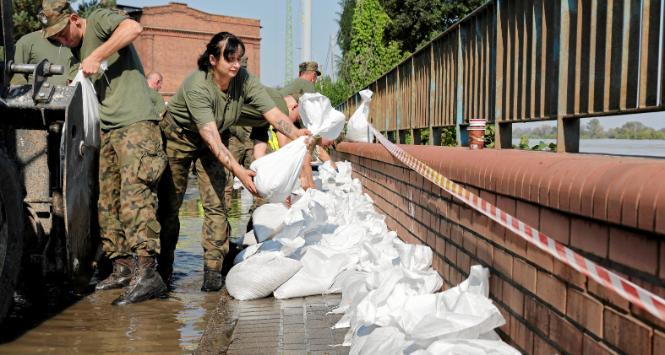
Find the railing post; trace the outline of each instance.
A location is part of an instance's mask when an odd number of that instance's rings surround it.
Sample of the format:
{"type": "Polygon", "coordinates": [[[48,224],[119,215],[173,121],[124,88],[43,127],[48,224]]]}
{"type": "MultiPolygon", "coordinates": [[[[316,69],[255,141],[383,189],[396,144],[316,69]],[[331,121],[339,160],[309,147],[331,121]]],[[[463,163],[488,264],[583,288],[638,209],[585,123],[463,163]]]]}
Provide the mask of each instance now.
{"type": "Polygon", "coordinates": [[[557,152],[579,152],[580,123],[578,118],[566,119],[568,98],[569,97],[568,82],[570,35],[570,10],[568,0],[561,1],[559,33],[559,50],[555,55],[559,56],[558,98],[557,105],[557,152]]]}
{"type": "Polygon", "coordinates": [[[462,131],[464,120],[464,106],[463,102],[464,98],[463,96],[464,80],[463,70],[464,66],[462,55],[462,50],[461,25],[457,27],[458,34],[458,46],[457,67],[458,71],[457,80],[457,98],[456,102],[457,106],[456,113],[456,138],[458,147],[466,144],[468,140],[466,134],[466,130],[462,131]]]}

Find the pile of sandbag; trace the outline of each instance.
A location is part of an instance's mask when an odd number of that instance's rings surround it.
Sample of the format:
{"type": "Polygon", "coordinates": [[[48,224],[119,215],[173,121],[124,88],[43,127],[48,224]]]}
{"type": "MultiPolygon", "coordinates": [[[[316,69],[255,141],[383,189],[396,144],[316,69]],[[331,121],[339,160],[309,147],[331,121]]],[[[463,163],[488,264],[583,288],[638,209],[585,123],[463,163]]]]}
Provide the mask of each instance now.
{"type": "Polygon", "coordinates": [[[351,354],[397,353],[432,354],[448,353],[501,354],[519,354],[516,350],[501,341],[493,330],[506,322],[488,297],[488,269],[473,265],[468,279],[454,288],[441,292],[442,279],[432,267],[433,252],[428,246],[408,244],[399,239],[394,231],[389,231],[381,214],[377,213],[369,196],[363,193],[359,180],[351,178],[351,163],[338,161],[336,170],[326,163],[320,167],[318,176],[323,190],[310,189],[299,196],[288,209],[283,203],[268,204],[257,208],[253,215],[256,236],[263,242],[248,247],[238,256],[226,279],[228,291],[235,298],[245,300],[273,295],[279,299],[342,292],[340,306],[332,312],[343,314],[335,328],[349,328],[343,345],[351,346],[351,354]]]}

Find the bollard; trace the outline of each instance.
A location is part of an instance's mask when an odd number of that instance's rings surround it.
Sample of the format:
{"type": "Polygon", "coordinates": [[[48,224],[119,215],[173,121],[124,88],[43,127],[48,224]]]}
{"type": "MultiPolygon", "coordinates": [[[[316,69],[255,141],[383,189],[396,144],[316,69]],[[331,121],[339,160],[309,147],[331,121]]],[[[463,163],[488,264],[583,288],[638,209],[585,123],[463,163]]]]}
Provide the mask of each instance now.
{"type": "Polygon", "coordinates": [[[469,122],[468,133],[469,131],[469,149],[483,149],[484,145],[484,141],[485,121],[484,119],[470,119],[469,122]]]}

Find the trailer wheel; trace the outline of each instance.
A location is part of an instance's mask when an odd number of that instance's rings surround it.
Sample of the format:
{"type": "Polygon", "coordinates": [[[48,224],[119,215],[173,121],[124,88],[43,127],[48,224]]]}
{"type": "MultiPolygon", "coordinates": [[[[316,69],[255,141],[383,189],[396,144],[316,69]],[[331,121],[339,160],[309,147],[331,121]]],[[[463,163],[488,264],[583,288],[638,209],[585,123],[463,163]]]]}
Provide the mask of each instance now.
{"type": "Polygon", "coordinates": [[[0,148],[0,324],[4,320],[13,299],[14,290],[21,263],[24,221],[24,210],[22,200],[23,190],[19,184],[18,175],[15,166],[4,151],[0,148]]]}

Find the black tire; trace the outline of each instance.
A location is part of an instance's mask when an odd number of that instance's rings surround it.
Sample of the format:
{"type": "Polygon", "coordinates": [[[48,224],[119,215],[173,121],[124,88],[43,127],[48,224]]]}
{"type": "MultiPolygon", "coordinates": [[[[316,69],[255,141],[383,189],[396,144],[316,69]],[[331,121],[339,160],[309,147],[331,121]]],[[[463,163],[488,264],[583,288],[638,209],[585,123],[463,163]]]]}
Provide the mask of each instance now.
{"type": "Polygon", "coordinates": [[[13,299],[14,290],[21,263],[24,222],[24,210],[22,201],[23,191],[19,184],[17,171],[14,164],[4,151],[0,148],[0,325],[7,314],[13,299]]]}

